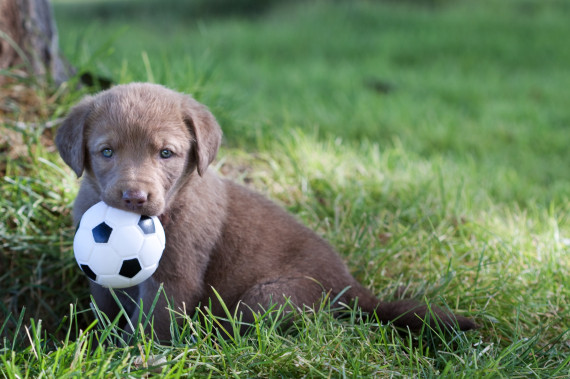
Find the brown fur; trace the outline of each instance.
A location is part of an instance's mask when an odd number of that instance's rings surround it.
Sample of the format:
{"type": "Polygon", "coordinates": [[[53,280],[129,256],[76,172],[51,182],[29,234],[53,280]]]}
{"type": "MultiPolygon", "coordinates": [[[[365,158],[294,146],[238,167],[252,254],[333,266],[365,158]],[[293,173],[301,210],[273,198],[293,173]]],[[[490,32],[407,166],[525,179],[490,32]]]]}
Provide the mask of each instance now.
{"type": "MultiPolygon", "coordinates": [[[[427,307],[414,301],[381,302],[351,276],[343,262],[330,245],[275,204],[260,195],[230,181],[222,179],[208,169],[217,152],[221,139],[221,130],[208,109],[190,97],[157,85],[136,83],[116,87],[84,99],[73,108],[57,134],[56,143],[63,159],[80,176],[84,176],[74,207],[74,217],[76,224],[88,208],[101,200],[112,206],[162,218],[166,233],[166,247],[156,273],[149,280],[118,294],[133,321],[137,320],[138,310],[126,296],[142,301],[147,313],[161,282],[175,310],[194,310],[199,304],[207,305],[211,302],[213,314],[223,316],[223,309],[215,299],[213,287],[231,309],[239,308],[246,323],[253,320],[251,310],[257,311],[268,307],[271,302],[283,303],[285,295],[297,306],[317,304],[324,293],[330,292],[332,299],[348,287],[338,301],[348,304],[358,297],[359,308],[371,314],[376,312],[380,320],[415,329],[421,328],[428,312],[427,307]],[[175,154],[166,159],[160,156],[162,149],[170,149],[175,154]],[[113,149],[113,155],[107,158],[102,155],[103,149],[113,149]]],[[[170,317],[165,299],[161,299],[153,314],[155,331],[160,339],[169,340],[170,317]]],[[[117,316],[118,307],[106,289],[92,282],[91,290],[98,306],[111,317],[117,316]]],[[[457,326],[463,331],[477,326],[470,320],[432,306],[432,313],[446,326],[457,326]]],[[[435,327],[436,321],[432,317],[430,323],[435,327]]]]}

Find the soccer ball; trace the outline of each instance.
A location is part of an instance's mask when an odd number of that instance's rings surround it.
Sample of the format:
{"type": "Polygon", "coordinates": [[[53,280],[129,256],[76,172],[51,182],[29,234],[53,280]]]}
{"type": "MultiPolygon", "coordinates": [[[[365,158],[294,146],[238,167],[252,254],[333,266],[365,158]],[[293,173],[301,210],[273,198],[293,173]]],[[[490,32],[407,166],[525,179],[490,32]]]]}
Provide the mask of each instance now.
{"type": "Polygon", "coordinates": [[[74,254],[78,264],[81,269],[89,279],[105,287],[114,288],[124,288],[134,286],[142,282],[151,276],[157,268],[165,246],[165,234],[162,225],[156,216],[150,217],[113,208],[103,202],[99,202],[87,210],[82,217],[78,226],[74,239],[74,254]]]}

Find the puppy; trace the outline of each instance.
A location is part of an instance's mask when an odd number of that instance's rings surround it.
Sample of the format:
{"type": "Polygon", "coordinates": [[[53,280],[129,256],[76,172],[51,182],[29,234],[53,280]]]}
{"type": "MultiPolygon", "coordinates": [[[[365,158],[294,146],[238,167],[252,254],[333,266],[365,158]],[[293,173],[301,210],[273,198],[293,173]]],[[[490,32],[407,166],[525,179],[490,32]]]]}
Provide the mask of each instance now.
{"type": "MultiPolygon", "coordinates": [[[[113,207],[162,218],[166,234],[166,247],[157,270],[153,276],[137,286],[116,293],[135,326],[141,311],[147,316],[161,283],[167,298],[161,297],[153,312],[155,335],[162,340],[171,340],[169,304],[176,312],[182,309],[194,311],[199,306],[208,306],[214,315],[225,316],[223,308],[215,296],[214,288],[231,311],[237,310],[246,324],[254,322],[253,313],[268,309],[271,304],[283,304],[288,297],[295,306],[313,306],[321,300],[324,292],[346,305],[355,300],[363,312],[376,316],[383,322],[392,322],[397,326],[418,330],[424,325],[424,318],[433,327],[458,327],[461,331],[475,328],[476,324],[469,319],[409,300],[390,302],[382,302],[356,281],[330,245],[274,203],[244,187],[219,177],[207,168],[216,156],[221,140],[222,132],[214,117],[207,108],[190,97],[154,84],[133,83],[119,86],[85,98],[73,108],[58,131],[56,144],[63,160],[83,179],[74,206],[73,215],[76,224],[88,208],[101,200],[113,207]],[[139,304],[142,299],[143,309],[139,309],[133,299],[139,304]]],[[[118,315],[119,307],[108,290],[92,282],[90,289],[98,307],[112,319],[118,315]]]]}

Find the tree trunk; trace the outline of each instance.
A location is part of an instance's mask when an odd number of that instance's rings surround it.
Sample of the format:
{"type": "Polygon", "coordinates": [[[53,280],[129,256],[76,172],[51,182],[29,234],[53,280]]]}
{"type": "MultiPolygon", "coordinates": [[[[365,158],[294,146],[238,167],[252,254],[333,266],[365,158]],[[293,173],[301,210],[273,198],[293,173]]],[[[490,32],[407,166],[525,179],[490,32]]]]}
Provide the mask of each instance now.
{"type": "MultiPolygon", "coordinates": [[[[65,81],[72,74],[72,68],[59,56],[58,39],[54,18],[48,0],[0,0],[0,70],[11,68],[28,75],[33,75],[43,80],[51,79],[58,85],[65,81]]],[[[6,76],[0,74],[0,85],[6,81],[6,76]]]]}

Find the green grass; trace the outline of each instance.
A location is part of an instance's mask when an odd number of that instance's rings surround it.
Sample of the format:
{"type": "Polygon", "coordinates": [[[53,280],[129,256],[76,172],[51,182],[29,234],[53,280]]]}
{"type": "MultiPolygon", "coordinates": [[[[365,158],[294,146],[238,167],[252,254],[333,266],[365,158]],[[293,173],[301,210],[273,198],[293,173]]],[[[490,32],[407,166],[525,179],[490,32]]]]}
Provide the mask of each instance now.
{"type": "Polygon", "coordinates": [[[482,329],[442,339],[436,332],[401,336],[391,326],[361,323],[355,315],[339,321],[326,312],[300,314],[292,329],[279,330],[269,318],[261,319],[255,333],[232,340],[216,339],[208,321],[190,320],[174,335],[172,345],[160,345],[140,331],[127,341],[111,324],[95,325],[86,285],[72,257],[70,210],[78,183],[53,150],[51,129],[19,130],[11,121],[41,122],[59,117],[83,94],[72,85],[56,90],[25,81],[37,97],[27,102],[5,99],[0,144],[0,372],[6,377],[200,376],[289,377],[351,376],[490,377],[565,377],[570,375],[570,263],[569,180],[570,112],[567,105],[570,57],[568,44],[570,7],[564,1],[408,1],[403,4],[381,1],[268,3],[258,12],[251,12],[252,0],[238,0],[227,13],[204,1],[58,1],[54,3],[63,51],[76,67],[112,78],[115,82],[154,81],[194,95],[213,110],[225,132],[224,144],[213,169],[270,196],[327,239],[345,259],[354,275],[381,297],[391,298],[405,287],[405,296],[426,299],[475,318],[482,329]],[[107,344],[97,345],[96,338],[104,338],[107,344]]]}

